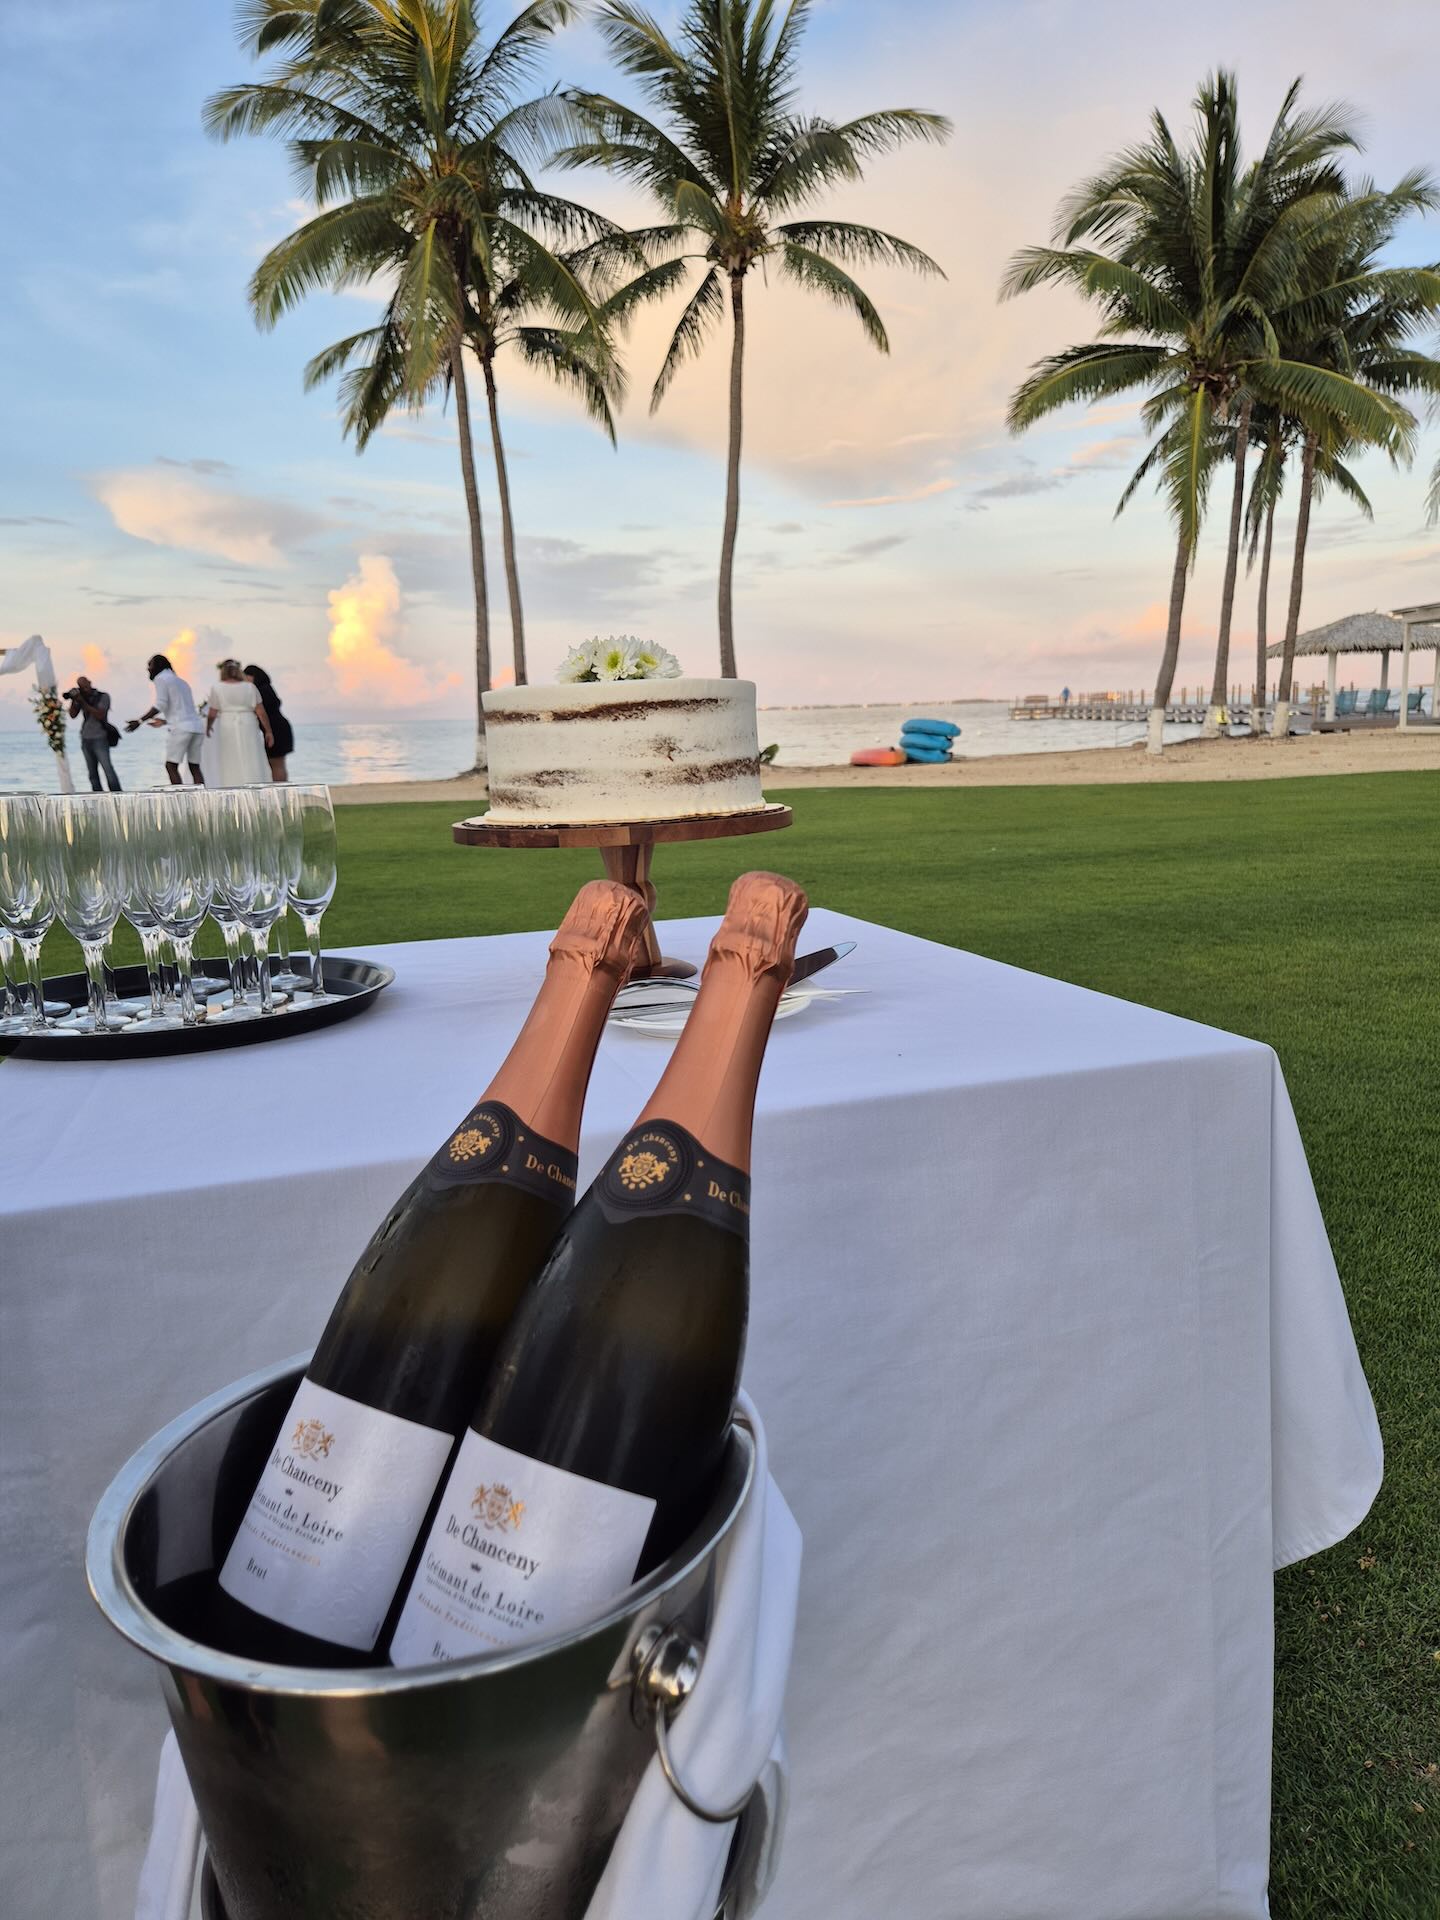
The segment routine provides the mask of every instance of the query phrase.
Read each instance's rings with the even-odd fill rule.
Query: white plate
[[[640,1007],[621,1007],[610,1015],[608,1024],[645,1034],[669,1038],[677,1036],[683,1029],[689,1016],[689,1008],[645,1013]],[[788,990],[782,995],[774,1016],[777,1021],[791,1017],[816,1002],[846,997],[855,990],[802,989]]]

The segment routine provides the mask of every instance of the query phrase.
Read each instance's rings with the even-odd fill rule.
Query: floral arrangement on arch
[[[610,681],[634,681],[679,677],[682,671],[679,662],[668,649],[627,635],[592,638],[575,647],[560,664],[556,678],[563,683]]]
[[[65,713],[55,688],[45,688],[31,696],[31,704],[35,708],[40,725],[53,752],[60,754],[65,753],[66,739]]]

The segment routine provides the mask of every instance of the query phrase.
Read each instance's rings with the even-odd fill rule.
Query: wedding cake
[[[760,787],[755,685],[742,680],[685,678],[667,650],[623,640],[588,643],[572,652],[560,669],[559,684],[488,691],[483,697],[488,745],[491,823],[544,826],[663,820],[761,810],[766,805]]]

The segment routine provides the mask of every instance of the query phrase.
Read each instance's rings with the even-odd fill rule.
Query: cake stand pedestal
[[[708,840],[770,832],[791,826],[794,815],[790,807],[773,802],[758,810],[723,815],[623,823],[565,826],[533,826],[490,823],[486,815],[456,822],[451,829],[455,843],[468,846],[519,848],[592,847],[599,849],[606,876],[641,893],[650,916],[646,929],[647,965],[636,969],[637,975],[680,978],[691,976],[698,970],[687,962],[662,957],[653,927],[656,892],[650,877],[652,851],[657,843]]]

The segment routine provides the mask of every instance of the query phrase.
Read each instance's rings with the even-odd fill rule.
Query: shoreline
[[[865,788],[1055,786],[1247,780],[1405,770],[1440,770],[1440,727],[1302,736],[1285,741],[1238,739],[1188,740],[1169,745],[1158,759],[1147,754],[1142,746],[1083,748],[989,756],[950,763],[884,767],[837,766],[766,769],[765,787],[776,792],[826,788]],[[443,779],[331,784],[336,804],[355,805],[448,800],[464,805],[486,799],[485,786],[471,773]]]

